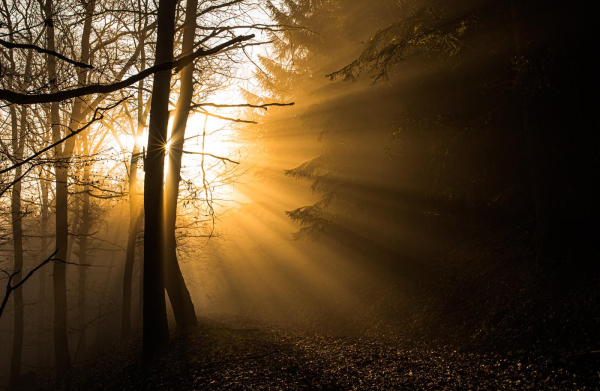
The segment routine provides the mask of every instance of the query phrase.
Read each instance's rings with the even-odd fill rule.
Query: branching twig
[[[92,69],[94,68],[91,65],[76,61],[72,60],[61,54],[54,51],[48,50],[32,44],[23,44],[10,42],[0,39],[0,44],[8,48],[13,49],[11,48],[29,49],[34,50],[40,53],[47,54],[56,57],[65,61],[77,67]]]
[[[124,80],[110,84],[98,85],[93,85],[52,93],[31,95],[26,93],[19,93],[8,90],[0,89],[0,99],[15,104],[27,104],[46,103],[63,101],[69,99],[92,94],[107,94],[128,87],[141,80],[151,75],[159,72],[182,69],[198,58],[215,54],[228,47],[254,38],[255,34],[250,34],[236,37],[210,49],[201,48],[189,55],[182,57],[177,60],[165,62],[151,67],[132,76]]]
[[[8,281],[7,283],[5,296],[0,307],[0,317],[1,317],[8,301],[11,293],[15,290],[22,286],[33,274],[45,265],[50,262],[55,261],[61,261],[53,257],[59,252],[57,248],[47,259],[42,262],[37,266],[30,271],[20,282],[13,286],[12,283],[12,279],[22,271],[19,270],[9,274],[6,270],[0,270],[8,276]]]
[[[41,150],[36,152],[32,155],[25,159],[7,168],[0,170],[0,174],[2,174],[12,170],[27,163],[46,152],[56,147],[64,142],[70,138],[73,137],[82,132],[92,125],[95,122],[102,120],[105,116],[101,113],[99,117],[96,116],[100,110],[104,111],[109,110],[117,106],[121,103],[130,98],[132,96],[128,96],[109,106],[105,107],[99,107],[95,109],[94,114],[91,120],[84,126],[76,130],[72,130],[70,134],[59,140],[49,145]]]
[[[228,158],[215,155],[210,153],[203,152],[199,152],[185,151],[184,149],[183,153],[189,154],[193,154],[205,156],[209,156],[223,161],[228,161],[235,164],[239,164],[239,162],[233,160]]]
[[[292,102],[290,103],[270,103],[258,105],[250,104],[226,104],[204,103],[194,104],[190,106],[190,109],[207,106],[211,107],[220,108],[230,108],[241,107],[256,108],[260,108],[266,110],[272,106],[281,106],[279,107],[288,106],[292,106],[296,103]]]
[[[233,118],[217,115],[206,111],[207,110],[201,109],[200,108],[200,112],[205,115],[220,119],[238,123],[258,124],[258,122],[250,120],[246,120]]]

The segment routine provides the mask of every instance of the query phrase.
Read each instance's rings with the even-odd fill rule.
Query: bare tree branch
[[[60,261],[54,258],[58,251],[57,249],[46,259],[37,266],[30,271],[20,282],[13,286],[12,285],[12,280],[15,276],[21,272],[20,270],[14,272],[10,274],[5,270],[0,269],[0,271],[8,276],[8,280],[6,288],[5,296],[0,307],[0,317],[1,317],[8,301],[11,293],[15,290],[22,286],[33,274],[41,268],[48,263],[52,261]]]
[[[188,65],[197,58],[215,54],[228,47],[255,38],[254,34],[239,36],[207,50],[200,48],[193,53],[175,60],[155,65],[124,80],[110,84],[100,85],[93,85],[52,93],[31,95],[2,89],[0,91],[0,99],[15,104],[31,104],[57,102],[86,95],[97,94],[107,94],[127,87],[155,73],[173,70],[177,71]]]
[[[211,6],[201,11],[197,16],[201,16],[208,13],[218,9],[237,4],[242,2],[245,0],[233,0],[227,3],[219,4]]]
[[[214,157],[212,158],[218,159],[224,161],[228,161],[235,164],[239,164],[239,162],[233,160],[225,157],[221,157],[210,153],[201,152],[197,152],[185,151],[184,149],[183,153],[190,154],[200,155]]]
[[[194,104],[190,106],[190,109],[201,107],[205,107],[226,108],[245,107],[252,108],[260,108],[268,111],[268,107],[275,106],[281,106],[279,107],[288,106],[292,106],[296,103],[292,102],[289,103],[269,103],[260,105],[248,104],[224,104],[206,103]]]
[[[94,123],[103,119],[105,117],[101,113],[99,117],[96,117],[97,113],[102,110],[103,111],[109,110],[117,106],[124,101],[130,98],[130,95],[109,106],[105,107],[99,107],[94,110],[94,114],[92,119],[84,126],[76,130],[72,130],[70,134],[59,140],[49,145],[41,150],[36,152],[32,155],[25,159],[7,168],[0,170],[0,174],[3,174],[9,171],[13,170],[18,167],[28,163],[37,157],[61,144],[70,138],[73,137],[82,132],[89,127]]]
[[[201,109],[201,113],[212,117],[221,119],[225,120],[239,123],[258,124],[258,122],[250,120],[247,120],[232,118],[227,117],[214,114],[206,111],[207,110]]]
[[[6,47],[11,49],[15,48],[24,49],[29,49],[34,50],[40,53],[51,55],[71,64],[77,67],[93,69],[93,66],[67,58],[67,57],[57,52],[45,49],[35,45],[31,44],[25,44],[9,42],[4,40],[0,39],[0,44]]]

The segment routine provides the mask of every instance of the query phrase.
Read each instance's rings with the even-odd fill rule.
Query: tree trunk
[[[68,344],[67,327],[66,264],[55,261],[53,269],[54,295],[54,336],[57,377],[59,383],[70,370],[72,366]],[[75,147],[75,136],[65,142],[64,149],[59,146],[56,149],[55,173],[56,177],[56,247],[58,250],[57,259],[67,260],[68,240],[68,169],[71,156]],[[86,16],[82,33],[81,48],[81,62],[87,62],[89,55],[92,18],[95,2],[92,0],[85,5]],[[47,31],[48,49],[55,51],[52,0],[47,0],[45,6]],[[75,130],[80,126],[84,118],[81,114],[83,98],[76,98],[73,103],[69,125],[70,129]],[[54,142],[58,142],[61,138],[60,120],[57,103],[53,103],[51,107],[51,118]],[[56,59],[52,56],[48,56],[48,71],[51,87],[53,91],[57,90],[56,83]],[[78,82],[82,85],[86,84],[87,74],[86,69],[78,69]],[[82,133],[79,137],[86,137]]]
[[[13,292],[14,314],[14,331],[9,382],[10,387],[16,386],[19,382],[21,374],[21,360],[23,348],[24,334],[24,318],[23,295],[22,287],[20,287]],[[13,268],[14,272],[19,272],[13,279],[13,284],[17,284],[21,281],[23,274],[23,236],[21,206],[21,181],[19,180],[13,185],[11,197],[11,208],[13,239],[14,261]],[[26,106],[23,106],[21,112],[21,131],[19,132],[16,109],[14,106],[10,106],[10,111],[12,123],[12,148],[15,161],[21,161],[23,153],[27,116],[26,115]],[[21,167],[17,167],[15,171],[15,179],[19,179],[22,173]]]
[[[67,305],[66,282],[66,265],[61,262],[53,262],[54,328],[54,343],[57,379],[59,383],[71,369],[71,362],[67,334]],[[54,163],[56,187],[56,237],[57,259],[66,260],[68,244],[67,177],[66,169],[61,162],[63,155],[60,146],[55,149]],[[53,8],[52,0],[46,0],[44,9],[46,19],[47,49],[55,52],[55,46]],[[58,103],[53,102],[50,109],[53,141],[57,143],[61,138],[59,107]],[[57,92],[56,79],[56,57],[48,55],[47,60],[47,67],[49,82],[52,92]]]
[[[115,267],[117,250],[111,252],[109,263],[105,277],[101,287],[98,305],[98,319],[102,319],[102,321],[97,322],[95,343],[97,347],[101,348],[105,341],[105,336],[101,332],[101,325],[103,324],[104,318],[108,312],[108,296],[110,295],[109,288],[111,284],[113,271]],[[117,243],[121,233],[119,225],[115,230],[113,242],[111,243]],[[121,221],[122,213],[122,209],[120,209],[121,212],[115,221]]]
[[[37,323],[38,331],[37,336],[38,362],[40,367],[46,366],[48,357],[48,346],[47,335],[44,327],[46,319],[47,306],[46,283],[48,275],[43,267],[38,273],[39,283],[38,292]],[[48,232],[48,183],[44,171],[40,169],[41,205],[41,243],[40,260],[46,259],[48,254],[48,242],[47,238]]]
[[[71,365],[67,334],[67,304],[66,281],[66,265],[61,262],[53,262],[53,285],[54,307],[54,342],[57,370],[57,378],[60,380],[70,371]],[[56,248],[58,249],[57,258],[65,261],[67,257],[68,239],[68,216],[67,205],[68,201],[67,186],[67,175],[66,168],[62,167],[60,162],[55,163],[56,187]],[[58,120],[58,105],[52,105],[57,106],[53,113],[52,117]],[[60,139],[60,133],[54,137],[55,141]],[[59,161],[61,157],[59,154],[57,157]]]
[[[165,183],[165,195],[164,199],[165,209],[165,283],[177,324],[180,329],[197,327],[197,320],[192,300],[178,263],[176,249],[176,226],[177,206],[185,131],[193,93],[194,84],[193,80],[194,64],[191,63],[181,71],[181,80],[180,93],[175,112],[168,156],[169,162],[167,175]],[[183,32],[182,55],[186,55],[192,52],[195,38],[197,0],[188,0],[186,7],[185,27]]]
[[[140,262],[138,293],[138,298],[139,302],[138,303],[139,311],[137,319],[139,325],[143,325],[143,310],[144,290],[143,292],[144,268],[143,266],[144,262],[144,244],[143,240],[137,244],[138,258]],[[140,223],[144,218],[143,205],[142,208],[141,215],[141,219]]]
[[[88,237],[90,229],[89,214],[90,201],[88,184],[90,180],[91,162],[87,160],[84,165],[83,184],[83,195],[81,217],[81,224],[79,244],[78,261],[80,265],[78,268],[79,275],[78,288],[78,302],[77,325],[78,330],[82,333],[80,341],[79,351],[86,351],[87,343],[85,327],[86,313],[87,275],[87,267],[83,266],[87,263],[87,247]],[[90,150],[87,135],[82,136],[83,148],[83,155],[85,159],[90,159]]]
[[[131,335],[131,307],[132,285],[135,249],[138,228],[142,215],[140,211],[139,202],[130,199],[130,217],[129,230],[126,254],[126,259],[124,271],[123,290],[122,300],[121,339],[128,339]],[[132,169],[133,171],[133,165],[131,165]]]
[[[138,163],[140,156],[140,148],[138,141],[141,137],[145,128],[148,111],[144,110],[143,97],[143,81],[141,81],[138,90],[138,124],[136,133],[134,139],[134,145],[130,162],[129,191],[129,203],[130,209],[129,230],[124,271],[122,303],[121,338],[126,339],[130,337],[131,333],[131,309],[132,283],[138,227],[143,215],[140,197],[137,190],[138,181],[137,177]],[[144,66],[145,59],[142,55],[142,69]]]
[[[69,224],[70,230],[70,236],[76,236],[80,231],[80,224],[81,218],[80,220],[81,210],[80,205],[81,201],[81,197],[76,196],[73,205],[71,215],[71,223]],[[67,252],[67,256],[66,260],[69,264],[73,255],[73,249],[74,243],[76,238],[72,238],[68,242]]]
[[[145,256],[144,263],[144,298],[143,321],[143,358],[146,362],[165,345],[169,338],[164,287],[164,279],[163,194],[164,158],[169,116],[169,102],[171,71],[155,73],[153,87],[149,128],[148,150],[145,165],[144,204],[145,212],[144,249]],[[173,57],[173,38],[175,34],[174,23],[177,0],[160,0],[158,10],[156,55],[155,64],[171,61]]]

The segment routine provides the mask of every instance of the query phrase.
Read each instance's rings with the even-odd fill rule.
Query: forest
[[[582,0],[1,0],[0,17],[0,390],[600,390],[600,135],[596,15],[593,2]]]

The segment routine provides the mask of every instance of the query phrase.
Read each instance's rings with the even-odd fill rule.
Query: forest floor
[[[600,390],[600,352],[559,352],[539,354],[511,353],[500,354],[457,350],[443,346],[433,347],[400,338],[372,338],[342,337],[274,327],[241,318],[223,316],[217,319],[202,319],[201,328],[187,335],[175,335],[164,352],[147,368],[142,367],[139,360],[140,340],[108,348],[101,354],[78,365],[74,371],[68,389],[75,390],[338,390],[506,390],[520,389],[543,390]],[[29,385],[28,390],[46,390],[55,389],[53,382],[48,378]]]

